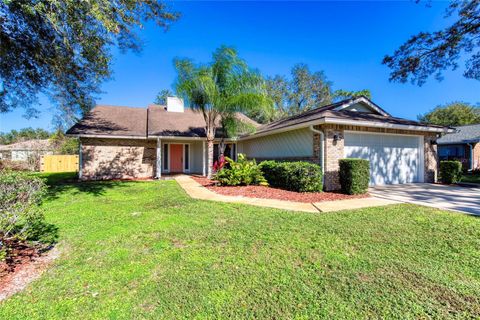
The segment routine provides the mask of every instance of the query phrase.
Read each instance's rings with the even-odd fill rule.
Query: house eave
[[[421,126],[398,124],[392,124],[383,122],[365,121],[351,120],[345,119],[341,119],[329,117],[325,117],[314,121],[310,121],[287,127],[265,131],[259,133],[241,137],[238,140],[243,141],[253,139],[264,136],[281,133],[294,130],[305,128],[314,125],[329,124],[350,125],[355,126],[379,128],[392,129],[407,130],[424,132],[445,133],[452,132],[452,129],[426,126]]]
[[[85,138],[96,138],[115,139],[132,139],[145,140],[148,138],[145,136],[125,135],[118,135],[98,134],[67,134],[65,135],[70,137]]]
[[[450,145],[467,144],[476,143],[480,143],[480,139],[472,139],[470,140],[460,140],[456,141],[440,142],[437,141],[438,145]]]
[[[401,124],[394,124],[382,122],[368,121],[363,121],[343,119],[325,117],[323,120],[325,124],[335,124],[350,125],[368,127],[391,129],[409,130],[414,131],[428,132],[445,133],[450,132],[451,129],[447,128],[434,127],[428,126],[424,126]]]
[[[156,139],[176,141],[206,141],[206,137],[199,137],[177,136],[171,136],[153,135],[145,136],[123,135],[119,135],[97,134],[65,134],[69,137],[83,138],[116,139],[130,139],[145,140],[149,139],[156,140]],[[236,138],[225,138],[224,141],[229,142],[233,142],[239,140]],[[214,141],[220,141],[222,138],[215,138]]]

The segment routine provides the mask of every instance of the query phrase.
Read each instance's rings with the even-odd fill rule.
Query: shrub
[[[448,184],[453,184],[459,182],[461,178],[462,174],[462,163],[459,161],[441,161],[440,164],[440,178],[443,183]]]
[[[255,160],[247,160],[244,154],[238,154],[238,159],[239,160],[235,161],[225,156],[225,158],[229,165],[224,167],[215,174],[214,178],[222,185],[234,186],[241,185],[268,185],[260,169]]]
[[[17,241],[35,241],[42,244],[48,245],[55,241],[57,231],[55,227],[45,222],[44,216],[39,206],[46,191],[46,187],[42,179],[35,177],[28,173],[8,170],[2,170],[0,173],[0,251],[8,253],[8,244]]]
[[[362,159],[351,158],[349,159],[339,159],[340,173],[340,181],[342,193],[349,194],[362,194],[367,193],[370,176],[369,161]]]
[[[323,174],[320,166],[309,162],[279,162],[268,160],[270,161],[263,161],[260,166],[265,178],[271,186],[292,191],[301,192],[321,192],[323,188]]]
[[[30,167],[28,163],[25,161],[14,161],[8,160],[2,159],[4,160],[0,160],[0,170],[8,170],[8,169],[16,171],[30,171]]]

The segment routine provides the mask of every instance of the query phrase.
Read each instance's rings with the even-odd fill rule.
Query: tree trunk
[[[213,154],[214,146],[213,139],[211,139],[207,137],[207,178],[210,179],[212,178],[213,158]]]

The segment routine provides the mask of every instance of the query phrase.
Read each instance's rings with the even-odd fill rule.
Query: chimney
[[[182,99],[177,97],[167,97],[167,111],[170,112],[184,112],[184,103]]]

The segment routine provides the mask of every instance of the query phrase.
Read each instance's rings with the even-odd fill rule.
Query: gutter
[[[120,139],[136,139],[143,140],[147,139],[146,137],[142,136],[138,136],[118,135],[107,135],[97,134],[99,135],[91,134],[67,134],[65,135],[70,137],[87,138],[101,138]]]
[[[197,140],[202,141],[207,139],[204,137],[195,137],[173,136],[167,136],[149,135],[148,137],[142,136],[115,135],[90,134],[67,134],[65,135],[70,137],[85,138],[94,138],[125,139],[129,139],[144,140],[151,139],[149,140],[155,139],[155,140],[159,138],[163,140]],[[233,138],[225,138],[224,140],[227,142],[235,142],[239,139]],[[214,141],[219,141],[219,138],[215,138]]]
[[[473,148],[473,144],[471,143],[467,143],[467,144],[470,148],[470,169],[467,171],[472,171],[474,166]]]

